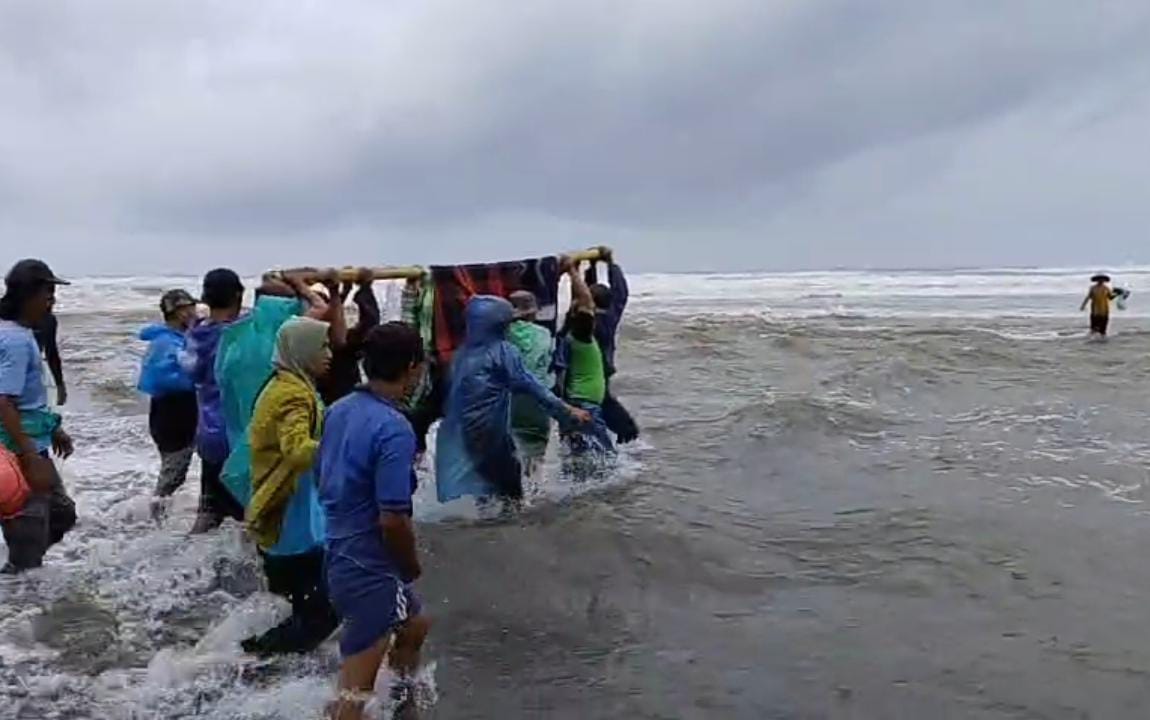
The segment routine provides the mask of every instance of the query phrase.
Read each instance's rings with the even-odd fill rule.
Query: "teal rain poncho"
[[[278,330],[286,321],[304,311],[304,304],[296,299],[264,296],[257,299],[252,311],[225,328],[221,334],[216,359],[215,374],[220,393],[220,403],[230,451],[221,476],[223,483],[238,502],[246,508],[251,496],[251,457],[247,430],[259,395],[274,373],[273,358]]]

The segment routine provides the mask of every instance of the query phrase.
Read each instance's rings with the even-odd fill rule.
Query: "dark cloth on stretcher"
[[[430,268],[431,279],[435,286],[435,304],[434,321],[435,353],[441,366],[446,367],[457,348],[462,345],[466,337],[465,311],[468,301],[476,295],[491,295],[506,298],[512,293],[521,290],[531,291],[535,296],[540,309],[538,322],[554,334],[556,328],[560,271],[558,259],[553,256],[519,261],[455,266],[435,266]]]
[[[554,334],[556,327],[560,271],[557,257],[546,257],[519,261],[455,266],[434,266],[430,268],[431,280],[435,287],[434,320],[434,349],[429,367],[431,390],[415,407],[406,413],[416,434],[419,453],[427,450],[426,440],[430,427],[443,417],[443,407],[450,360],[466,338],[465,314],[468,301],[475,295],[491,295],[506,297],[517,290],[528,290],[536,296],[540,312],[538,322]]]

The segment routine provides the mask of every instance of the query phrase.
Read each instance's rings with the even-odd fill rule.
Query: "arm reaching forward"
[[[512,392],[530,396],[555,419],[561,421],[570,419],[580,424],[585,424],[591,421],[591,415],[585,410],[566,404],[534,377],[526,368],[519,354],[509,343],[504,343],[504,364],[507,374],[507,383]]]

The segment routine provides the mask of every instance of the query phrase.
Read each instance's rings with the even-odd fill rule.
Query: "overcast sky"
[[[1150,263],[1150,3],[1145,0],[481,0],[187,0],[0,0],[0,260],[38,254],[68,273],[195,271],[221,263],[252,271],[293,263],[422,263],[496,259],[609,243],[632,268],[650,270]]]

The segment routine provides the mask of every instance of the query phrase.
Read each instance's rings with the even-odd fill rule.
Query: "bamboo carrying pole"
[[[359,277],[361,268],[352,267],[336,268],[312,268],[308,267],[273,271],[268,275],[290,276],[297,277],[307,284],[318,282],[334,273],[342,283],[354,283]],[[421,279],[425,277],[427,271],[422,267],[417,266],[399,267],[380,266],[367,268],[372,272],[374,280],[398,280]],[[576,262],[596,262],[602,257],[599,247],[568,253],[565,255]]]

